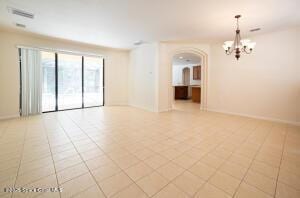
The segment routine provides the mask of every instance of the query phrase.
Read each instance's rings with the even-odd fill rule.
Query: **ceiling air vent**
[[[12,14],[17,15],[23,17],[29,18],[32,19],[34,18],[34,14],[28,12],[18,9],[10,7],[8,8]]]
[[[139,41],[135,41],[134,44],[134,45],[139,46],[137,45],[142,45],[144,42],[141,40],[137,40]]]
[[[22,28],[26,28],[26,25],[18,23],[14,24],[18,27]]]
[[[255,29],[251,29],[250,32],[253,32],[261,30],[261,28],[253,28]]]

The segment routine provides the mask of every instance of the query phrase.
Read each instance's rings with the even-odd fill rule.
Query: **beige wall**
[[[127,105],[128,99],[128,74],[127,76],[128,68],[128,64],[129,52],[124,50],[117,50],[108,48],[104,48],[56,39],[33,35],[9,32],[0,29],[0,118],[4,118],[13,117],[19,114],[19,72],[18,53],[16,45],[22,45],[36,47],[42,47],[75,51],[78,51],[90,53],[101,54],[105,56],[105,105]]]
[[[170,110],[172,101],[173,93],[170,84],[172,76],[171,71],[171,64],[172,56],[176,51],[194,49],[200,50],[208,55],[207,88],[207,110],[240,115],[271,120],[278,121],[300,125],[300,64],[298,60],[300,56],[299,45],[300,47],[300,28],[292,28],[262,35],[250,38],[258,44],[251,55],[242,55],[239,61],[235,60],[234,55],[226,56],[222,47],[222,43],[213,44],[191,43],[161,43],[160,48],[160,62],[158,74],[159,76],[158,96],[159,94],[158,105],[159,111],[163,111]]]
[[[107,105],[128,105],[128,97],[130,105],[153,111],[164,111],[170,109],[173,95],[171,87],[172,75],[172,56],[178,51],[185,49],[197,49],[208,55],[208,81],[207,88],[208,98],[207,105],[209,110],[242,115],[299,124],[300,120],[300,65],[298,59],[300,55],[300,28],[292,28],[290,29],[266,34],[250,38],[258,43],[252,55],[243,55],[237,62],[233,55],[229,56],[225,55],[220,43],[215,44],[189,43],[162,43],[146,44],[135,49],[130,52],[126,51],[98,47],[42,37],[0,31],[0,118],[18,115],[19,97],[19,75],[18,54],[15,45],[23,45],[54,48],[102,54],[106,56],[105,81],[105,100]]]
[[[151,111],[158,112],[169,111],[172,107],[173,100],[172,71],[172,60],[174,55],[178,52],[183,49],[189,50],[194,49],[200,49],[205,53],[209,53],[209,45],[205,44],[185,43],[152,43],[148,44],[144,44],[130,51],[129,78],[129,105]]]
[[[225,55],[220,43],[211,46],[211,62],[209,70],[208,108],[211,110],[244,115],[255,117],[300,124],[300,52],[299,48],[300,44],[300,28],[294,28],[286,30],[280,31],[262,35],[250,38],[257,43],[256,47],[251,55],[242,55],[238,62],[233,55],[229,56]]]
[[[201,50],[201,54],[206,54],[210,59],[210,48],[209,44],[204,44],[194,42],[196,43],[160,43],[160,50],[159,54],[160,60],[158,70],[158,107],[158,111],[162,112],[163,111],[167,111],[171,109],[174,98],[173,92],[172,81],[172,60],[174,55],[178,53],[189,52],[195,53]],[[210,66],[210,61],[208,59],[208,70]],[[204,83],[201,79],[201,83],[204,84]],[[202,61],[202,66],[204,63]],[[205,60],[200,60],[203,61]]]
[[[154,43],[152,44],[144,44],[130,51],[129,77],[129,105],[151,111],[157,111],[157,95],[156,97],[157,89],[157,73],[158,63],[159,43]]]

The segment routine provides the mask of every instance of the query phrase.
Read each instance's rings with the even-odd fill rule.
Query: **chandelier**
[[[223,45],[223,47],[225,51],[226,54],[229,55],[233,52],[235,52],[235,56],[237,60],[240,58],[240,53],[243,52],[247,54],[250,54],[255,46],[257,44],[254,42],[252,42],[248,39],[241,39],[239,25],[239,18],[241,18],[241,15],[236,15],[235,17],[237,21],[237,26],[236,33],[234,41],[225,41]]]

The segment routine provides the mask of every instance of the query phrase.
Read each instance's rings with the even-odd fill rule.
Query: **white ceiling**
[[[242,16],[240,23],[242,34],[248,36],[252,34],[259,34],[293,26],[300,25],[300,0],[184,0],[0,0],[0,26],[7,28],[14,28],[14,22],[24,23],[27,27],[24,31],[55,37],[104,46],[119,48],[133,48],[133,43],[138,40],[142,40],[146,42],[179,40],[183,41],[192,40],[211,41],[232,39],[235,26],[234,15],[241,14]],[[13,7],[31,12],[35,14],[34,20],[20,18],[9,14],[7,10],[7,6]],[[249,30],[257,27],[263,28],[260,32],[254,33],[249,33]]]
[[[173,57],[173,64],[174,66],[183,65],[191,65],[200,64],[201,62],[201,58],[198,56],[194,54],[188,53],[180,53],[182,54],[178,54]]]

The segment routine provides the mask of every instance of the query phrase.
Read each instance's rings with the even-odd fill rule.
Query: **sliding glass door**
[[[103,105],[103,79],[103,59],[92,57],[84,57],[84,107],[98,106]]]
[[[56,105],[56,97],[55,86],[56,88],[55,81],[55,68],[56,70],[55,63],[55,53],[47,52],[41,52],[42,66],[42,110],[43,112],[50,111],[55,111]]]
[[[58,110],[72,109],[77,108],[81,108],[82,106],[82,57],[80,56],[64,54],[58,54],[58,106]]]
[[[91,57],[67,54],[46,52],[42,52],[43,83],[42,98],[42,111],[44,112],[64,110],[98,106],[104,106],[104,64],[103,58],[97,57]]]

